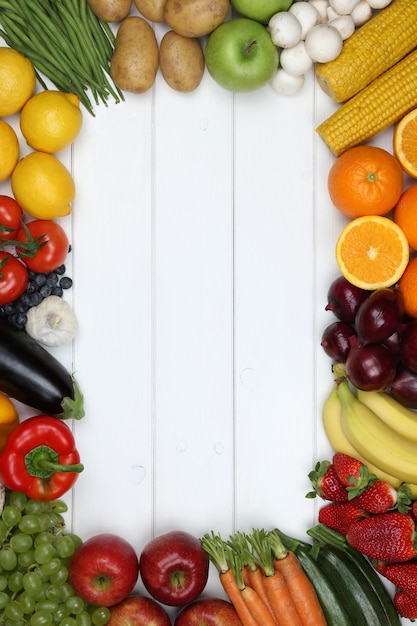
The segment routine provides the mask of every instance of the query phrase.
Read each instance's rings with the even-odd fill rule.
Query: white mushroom
[[[359,2],[359,0],[329,0],[330,6],[340,15],[350,15],[353,9]]]
[[[362,0],[352,9],[351,16],[357,28],[361,26],[371,19],[372,15],[372,9],[369,4],[367,0]]]
[[[296,76],[288,74],[283,68],[279,68],[270,83],[273,90],[282,95],[294,95],[302,89],[304,85],[305,79],[304,75]]]
[[[295,16],[301,25],[302,28],[301,39],[305,39],[307,32],[315,25],[319,22],[319,16],[318,12],[313,5],[308,2],[301,1],[293,3],[289,9],[289,13]]]
[[[324,63],[335,59],[341,52],[343,45],[343,40],[338,30],[327,24],[318,24],[311,29],[307,34],[305,42],[306,50],[307,54],[316,62]]]
[[[352,15],[339,15],[333,18],[327,24],[337,29],[340,34],[343,40],[348,39],[355,31],[355,24],[351,16]]]
[[[27,321],[25,329],[28,334],[41,343],[47,346],[59,346],[69,342],[75,337],[78,330],[78,321],[72,309],[68,303],[60,297],[52,295],[45,298],[40,304],[29,309],[27,315]]]
[[[392,0],[367,0],[369,5],[373,9],[381,9],[385,8],[390,4]]]
[[[327,21],[327,9],[329,5],[329,1],[327,0],[308,0],[308,4],[312,5],[316,10],[318,13],[319,18],[318,19],[318,23],[326,23]]]
[[[296,44],[300,40],[302,32],[302,28],[300,23],[294,15],[286,11],[282,11],[272,16],[268,24],[268,29],[272,40],[275,45],[282,48],[290,47]]]
[[[301,40],[294,46],[290,48],[284,49],[281,51],[280,62],[281,67],[289,74],[293,76],[299,76],[303,75],[312,67],[313,61],[306,49],[305,42]]]

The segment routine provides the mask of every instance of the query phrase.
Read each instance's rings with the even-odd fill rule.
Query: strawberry
[[[345,502],[348,498],[348,493],[336,474],[334,467],[329,461],[323,461],[317,463],[314,470],[309,473],[308,476],[313,486],[314,490],[306,494],[306,497],[312,498],[318,495],[323,499],[335,502]]]
[[[410,594],[413,594],[417,596],[417,561],[407,561],[409,562],[395,563],[391,563],[377,562],[375,565],[375,569],[383,576],[397,587]]]
[[[359,460],[346,454],[337,451],[333,456],[332,461],[335,471],[338,476],[340,481],[350,490],[352,490],[352,497],[356,496],[368,486],[374,482],[377,478],[374,474],[369,473],[368,467]]]
[[[410,594],[400,589],[395,593],[393,600],[394,605],[396,610],[401,617],[407,618],[413,621],[417,618],[417,596]]]
[[[366,514],[363,510],[352,502],[333,502],[321,508],[318,514],[318,521],[330,528],[346,536],[346,534],[352,523],[362,519]]]
[[[416,540],[416,529],[414,521],[411,515],[394,511],[390,511],[376,515],[371,515],[363,519],[353,522],[350,526],[346,535],[349,544],[357,550],[372,559],[390,562],[403,562],[417,557]]]
[[[411,495],[408,489],[404,489],[400,488],[398,491],[387,482],[381,480],[377,480],[369,486],[352,500],[355,504],[359,506],[369,513],[377,514],[383,513],[396,507],[400,512],[405,513],[410,509],[411,499]]]

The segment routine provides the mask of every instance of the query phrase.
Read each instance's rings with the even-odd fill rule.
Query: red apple
[[[198,539],[187,532],[179,531],[172,531],[156,537],[148,542],[142,550],[139,560],[140,573],[144,586],[152,597],[163,604],[170,606],[183,606],[197,599],[205,587],[208,580],[209,560]]]
[[[220,598],[210,597],[199,599],[183,608],[175,619],[174,626],[242,626],[242,623],[237,614],[232,604],[226,600]]]
[[[86,601],[97,606],[111,606],[121,602],[133,589],[137,581],[139,572],[139,564],[137,555],[131,544],[124,539],[116,535],[108,533],[104,533],[93,536],[78,547],[69,561],[68,571],[69,581],[77,594]]]
[[[105,626],[171,626],[171,621],[168,615],[163,608],[156,601],[151,598],[140,595],[134,595],[127,597],[118,604],[110,608],[110,619]]]

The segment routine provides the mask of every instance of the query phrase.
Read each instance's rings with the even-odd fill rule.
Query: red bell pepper
[[[49,415],[37,415],[24,420],[18,426],[9,436],[3,450],[0,454],[0,480],[8,489],[25,493],[30,498],[43,501],[49,501],[59,498],[70,489],[83,469],[72,432],[65,422]]]

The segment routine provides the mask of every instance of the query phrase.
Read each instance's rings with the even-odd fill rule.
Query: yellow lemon
[[[79,133],[82,125],[82,116],[79,99],[76,94],[70,94],[54,90],[45,90],[31,97],[24,106],[20,115],[20,129],[28,145],[36,150],[52,153],[62,150],[73,142]]]
[[[8,123],[3,120],[0,120],[0,181],[3,181],[11,175],[18,161],[20,150],[17,136],[13,128]]]
[[[37,219],[53,219],[67,215],[71,212],[71,203],[75,196],[75,185],[71,174],[61,161],[51,154],[35,151],[30,153],[18,162],[12,174],[11,183],[13,194],[18,203],[28,214]]]
[[[36,76],[34,67],[30,60],[16,50],[8,47],[0,47],[0,117],[12,115],[20,111],[29,98],[33,95],[36,83]]]

